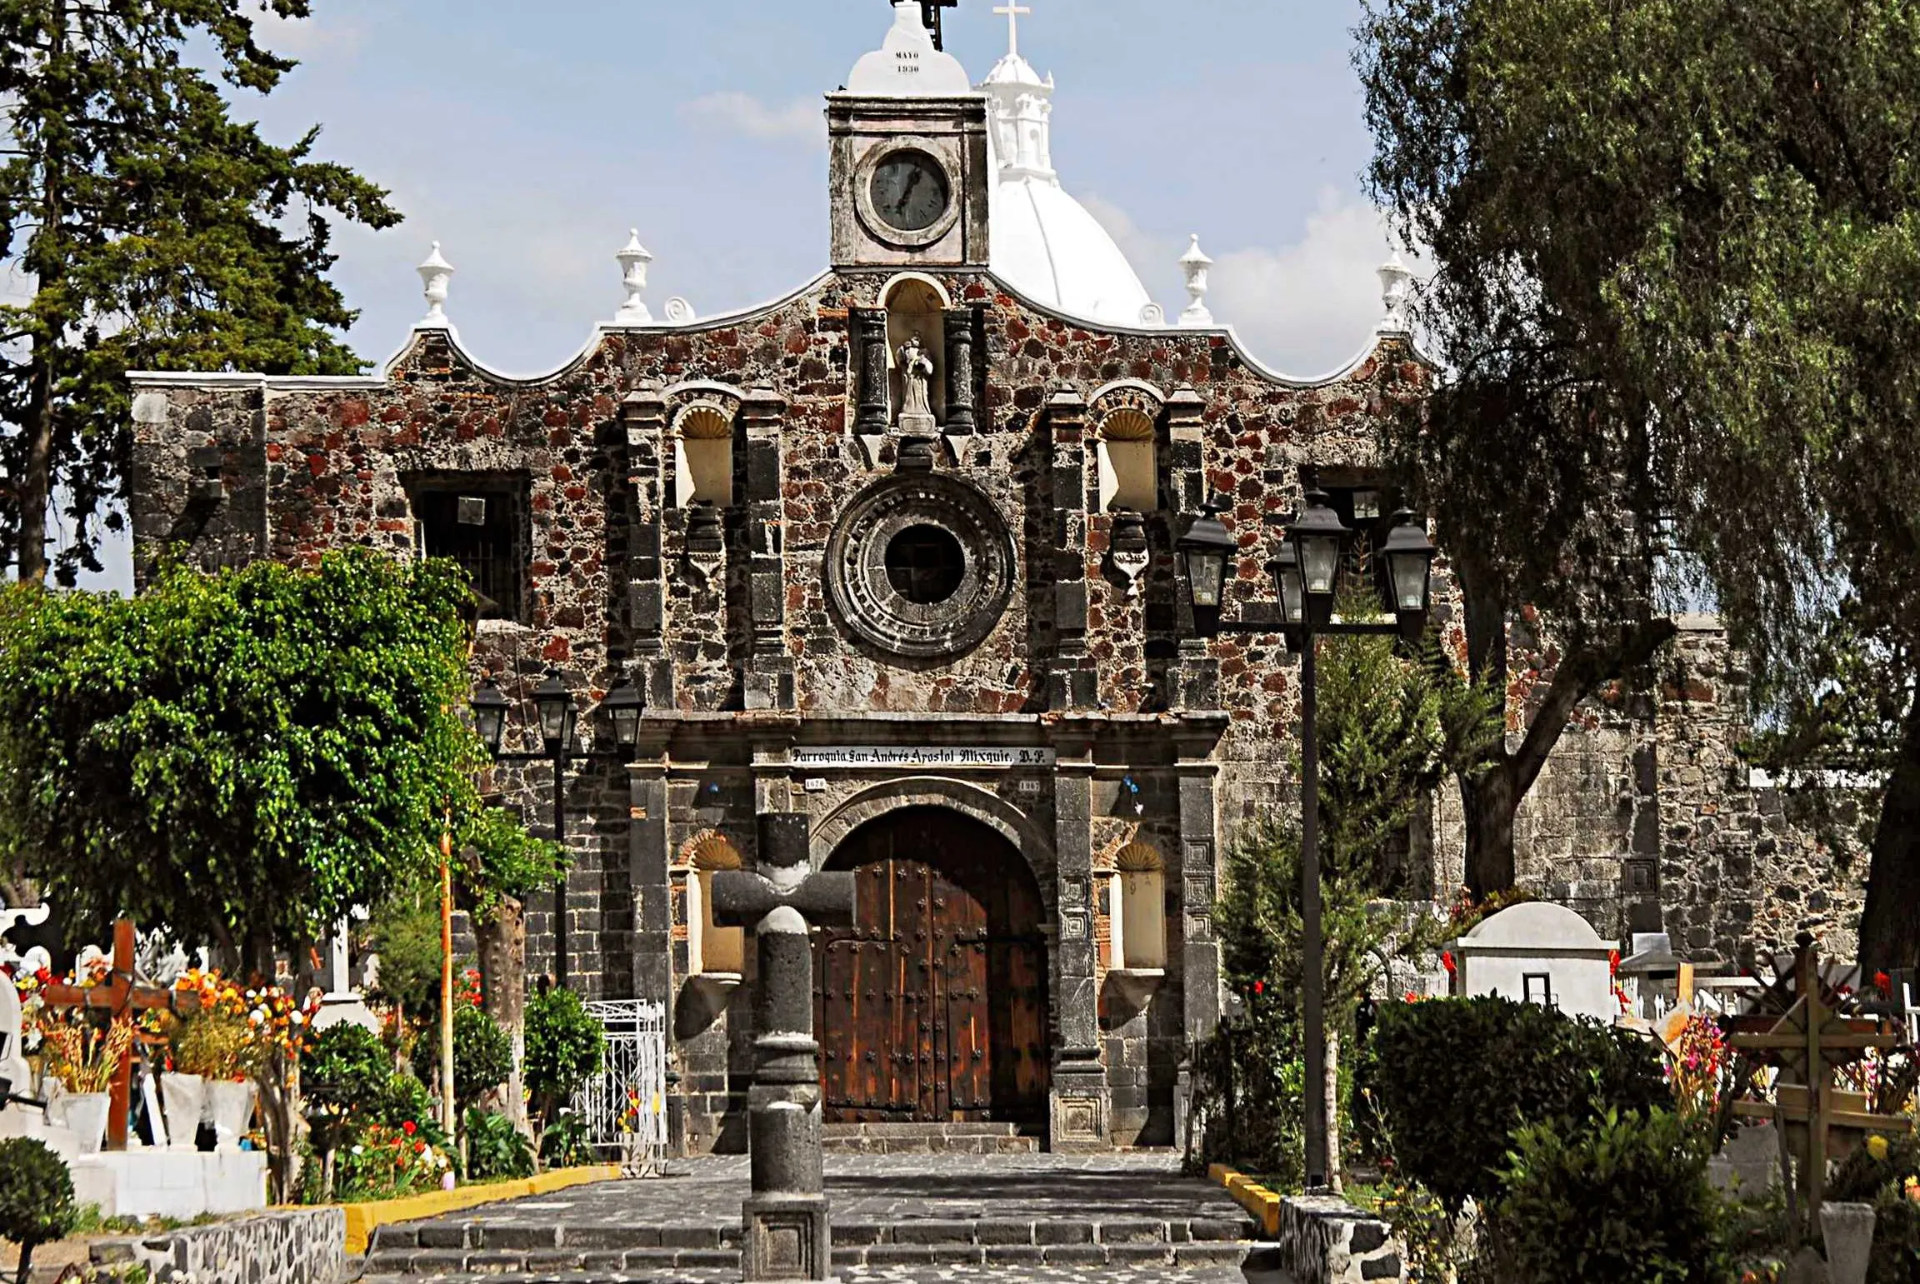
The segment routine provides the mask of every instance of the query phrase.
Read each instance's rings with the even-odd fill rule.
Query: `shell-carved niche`
[[[745,969],[745,933],[743,928],[719,926],[713,920],[712,879],[717,871],[742,869],[742,854],[730,839],[714,830],[703,831],[690,839],[681,847],[681,863],[686,871],[689,975],[739,976]]]
[[[1090,421],[1094,424],[1098,451],[1099,511],[1131,510],[1147,514],[1161,509],[1157,425],[1165,401],[1150,385],[1124,384],[1099,392],[1090,407]]]
[[[1136,841],[1125,846],[1115,855],[1113,951],[1114,967],[1131,971],[1164,969],[1166,962],[1165,864],[1159,852],[1152,845]]]

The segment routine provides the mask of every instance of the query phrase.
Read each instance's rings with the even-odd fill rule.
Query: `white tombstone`
[[[22,1010],[17,991],[9,978],[0,974],[0,1079],[11,1081],[11,1093],[25,1095],[31,1092],[30,1070],[24,1059],[22,1044]],[[0,1101],[0,1114],[16,1108]]]
[[[1463,994],[1473,995],[1495,994],[1515,1000],[1541,1002],[1571,1016],[1589,1016],[1611,1024],[1621,1012],[1614,993],[1610,956],[1612,949],[1577,912],[1547,901],[1518,904],[1490,916],[1452,944]]]
[[[331,939],[328,973],[328,992],[323,996],[321,1009],[314,1015],[313,1028],[320,1031],[339,1024],[357,1024],[378,1036],[381,1029],[379,1020],[366,1005],[361,995],[353,988],[350,964],[351,921],[344,916],[336,925]]]

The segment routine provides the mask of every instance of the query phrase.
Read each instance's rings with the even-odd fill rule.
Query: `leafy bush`
[[[1483,1201],[1496,1194],[1511,1134],[1519,1127],[1559,1120],[1577,1126],[1608,1110],[1640,1114],[1670,1100],[1659,1059],[1649,1044],[1631,1034],[1535,1005],[1490,996],[1384,1004],[1376,1015],[1370,1089],[1401,1174],[1424,1185],[1455,1212],[1470,1198]]]
[[[509,1037],[485,1010],[470,1006],[456,1006],[454,1022],[454,1100],[459,1111],[464,1114],[484,1094],[507,1080],[512,1070],[512,1045]],[[416,1041],[411,1063],[416,1077],[424,1083],[434,1080],[438,1066],[440,1046],[436,1031]]]
[[[467,1175],[471,1181],[532,1176],[534,1170],[533,1153],[527,1140],[504,1115],[469,1108],[465,1115],[464,1126],[466,1135]]]
[[[606,1040],[601,1023],[589,1014],[581,998],[571,990],[555,989],[531,999],[526,1009],[524,1081],[542,1126],[550,1124],[569,1101],[603,1066]]]
[[[433,1098],[428,1088],[409,1072],[394,1072],[389,1075],[378,1101],[377,1120],[393,1127],[400,1127],[410,1122],[439,1135],[438,1116]]]
[[[394,1198],[441,1188],[445,1175],[454,1170],[454,1155],[448,1146],[431,1139],[427,1129],[418,1125],[392,1126],[376,1121],[357,1129],[349,1144],[343,1146],[335,1155],[334,1198],[346,1202],[369,1201]],[[437,1128],[430,1136],[439,1137]]]
[[[586,1118],[563,1108],[556,1119],[543,1130],[540,1140],[540,1161],[549,1170],[591,1164],[596,1159],[589,1143]]]
[[[377,1035],[353,1023],[341,1023],[321,1031],[309,1041],[301,1065],[301,1086],[308,1105],[307,1117],[316,1151],[322,1154],[337,1147],[349,1131],[351,1117],[377,1107],[385,1097],[391,1076],[390,1057]]]
[[[18,1284],[26,1284],[30,1277],[31,1255],[39,1245],[64,1238],[76,1226],[78,1215],[70,1176],[65,1161],[39,1140],[23,1137],[0,1140],[0,1236],[20,1246]]]
[[[1502,1192],[1486,1206],[1481,1239],[1483,1256],[1493,1278],[1508,1284],[1720,1284],[1728,1275],[1717,1200],[1705,1175],[1712,1144],[1708,1128],[1666,1110],[1654,1109],[1640,1115],[1612,1110],[1569,1131],[1560,1120],[1530,1124],[1514,1133],[1512,1150],[1499,1176]]]

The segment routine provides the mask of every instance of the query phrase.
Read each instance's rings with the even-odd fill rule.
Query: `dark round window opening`
[[[885,565],[889,581],[896,592],[916,605],[928,606],[947,601],[958,590],[965,576],[965,554],[960,542],[951,532],[935,525],[917,524],[903,529],[890,540],[885,553]]]

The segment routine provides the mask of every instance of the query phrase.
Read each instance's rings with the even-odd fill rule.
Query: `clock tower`
[[[901,0],[883,47],[859,60],[844,90],[827,97],[831,152],[832,256],[835,268],[986,268],[989,260],[988,209],[990,182],[985,94],[975,92],[958,60],[938,49],[923,22],[919,0]]]

